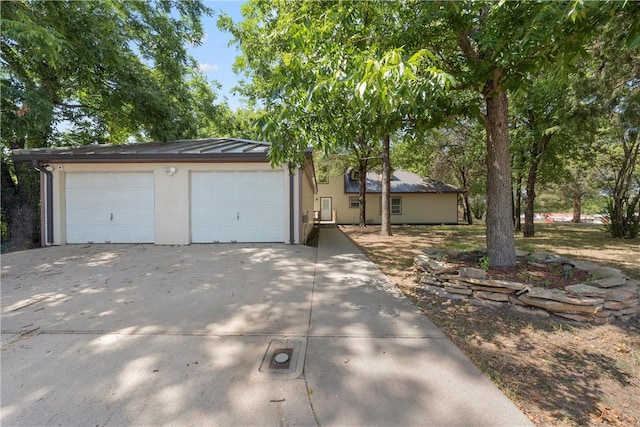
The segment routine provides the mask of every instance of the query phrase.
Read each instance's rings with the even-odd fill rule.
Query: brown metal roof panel
[[[247,145],[242,151],[246,153],[247,152],[251,151],[261,146],[260,144],[252,143],[251,144],[247,144]]]
[[[235,146],[239,144],[243,144],[237,141],[231,140],[227,140],[222,142],[218,142],[214,144],[210,144],[209,146],[203,147],[199,150],[200,153],[215,152],[221,152],[227,147],[231,146]]]
[[[246,151],[244,152],[249,153],[254,153],[258,152],[263,153],[268,153],[270,148],[270,146],[266,146],[258,145],[259,146],[251,147],[247,147]]]
[[[236,144],[232,146],[229,146],[221,150],[222,153],[230,152],[245,153],[244,149],[247,145],[247,143],[246,142],[242,142]]]
[[[201,140],[196,140],[194,141],[190,141],[169,143],[165,143],[155,151],[159,153],[162,152],[173,152],[173,153],[189,151],[190,150],[201,146],[205,144],[205,142]]]
[[[267,162],[271,144],[267,142],[232,138],[211,138],[195,140],[182,140],[170,142],[147,142],[116,145],[90,145],[75,147],[51,147],[32,149],[20,149],[12,151],[12,156],[15,161],[25,161],[81,163],[124,163],[143,162],[147,163],[173,161],[178,162]],[[312,154],[312,147],[305,150],[305,157],[310,158]]]
[[[34,160],[42,162],[86,163],[129,163],[138,162],[142,163],[165,162],[191,162],[196,163],[200,162],[204,163],[213,162],[239,162],[243,161],[252,162],[264,162],[268,161],[266,153],[245,154],[229,153],[221,154],[219,153],[201,154],[152,153],[152,154],[137,153],[122,155],[124,154],[115,154],[73,155],[57,153],[34,155],[30,153],[26,155],[14,154],[14,161],[30,161]]]

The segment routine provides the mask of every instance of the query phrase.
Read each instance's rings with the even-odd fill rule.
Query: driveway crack
[[[309,317],[307,331],[307,347],[309,344],[309,340],[311,328],[311,322],[313,309],[313,305],[315,293],[315,288],[317,275],[317,271],[318,249],[316,248],[314,263],[313,279],[312,284],[311,295],[311,299],[309,311]],[[321,427],[321,425],[315,410],[311,396],[312,390],[309,386],[306,374],[303,369],[303,375],[307,397],[310,409],[316,423],[317,427]],[[303,365],[306,371],[306,361],[307,353],[305,350],[305,357],[304,355]]]

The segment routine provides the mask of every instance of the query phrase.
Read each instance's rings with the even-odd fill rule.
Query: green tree
[[[391,25],[389,20],[399,6],[393,3],[353,2],[320,3],[316,2],[273,2],[253,1],[244,6],[244,22],[234,24],[227,18],[221,20],[221,26],[232,32],[243,53],[237,63],[251,81],[245,87],[245,93],[251,99],[261,100],[267,113],[262,127],[273,142],[272,161],[276,163],[298,163],[302,151],[309,143],[325,151],[343,148],[361,149],[378,146],[383,170],[382,189],[383,219],[382,234],[390,235],[389,194],[390,165],[389,154],[391,134],[405,127],[413,113],[426,112],[422,100],[442,89],[448,80],[438,69],[422,65],[431,59],[424,49],[409,55],[401,49],[389,44],[393,31],[398,31],[402,24]],[[371,151],[363,150],[364,159],[368,158]]]
[[[486,147],[483,143],[482,133],[476,123],[462,122],[440,134],[437,139],[439,148],[433,171],[434,178],[445,180],[448,176],[450,181],[464,190],[462,196],[465,218],[468,224],[473,224],[473,217],[481,219],[482,215],[473,215],[472,200],[483,200],[486,186],[486,175],[481,161],[486,157]]]
[[[583,201],[595,200],[601,192],[602,188],[599,184],[600,176],[593,164],[593,156],[587,159],[579,157],[572,159],[567,159],[567,163],[564,168],[562,179],[552,184],[552,188],[558,193],[563,200],[567,201],[573,212],[572,219],[572,223],[580,223],[582,214],[585,209],[583,207]],[[604,204],[594,209],[587,206],[587,210],[591,213],[600,213],[604,208]]]
[[[201,15],[210,11],[198,0],[137,2],[56,2],[38,0],[3,2],[1,21],[1,46],[2,122],[1,139],[3,151],[21,148],[44,147],[64,143],[121,143],[133,138],[174,139],[193,136],[197,133],[198,120],[194,119],[193,104],[201,100],[209,103],[213,98],[207,86],[198,75],[194,62],[186,53],[185,44],[198,44],[203,36],[200,20]],[[12,211],[29,212],[37,207],[26,198],[38,176],[27,172],[23,166],[13,168],[7,155],[2,155],[3,184],[3,216],[8,222],[9,234],[24,245],[33,240],[35,225],[21,233],[14,232],[24,221],[11,215]],[[29,214],[30,221],[38,215]]]
[[[459,2],[408,2],[400,20],[409,24],[403,35],[406,47],[413,49],[426,48],[439,53],[439,65],[458,80],[457,88],[475,93],[476,97],[469,105],[469,116],[480,117],[485,126],[487,139],[487,249],[491,267],[500,268],[514,268],[516,263],[512,215],[512,180],[508,125],[508,91],[520,88],[527,76],[545,70],[563,71],[584,53],[584,43],[593,36],[600,24],[611,16],[607,10],[618,6],[570,2],[482,2],[463,1]]]
[[[404,58],[402,49],[395,49],[386,52],[381,60],[369,59],[364,66],[355,71],[354,76],[358,82],[355,86],[357,95],[355,101],[360,108],[367,113],[367,128],[381,140],[381,164],[382,168],[381,181],[382,218],[381,235],[386,236],[391,235],[390,198],[390,185],[391,173],[390,150],[391,136],[400,131],[406,131],[411,124],[406,122],[410,118],[415,122],[420,115],[420,120],[431,121],[424,109],[424,105],[433,105],[449,86],[452,82],[452,78],[435,67],[426,68],[421,65],[432,56],[426,51],[419,51],[409,58]],[[362,77],[358,74],[364,70]]]
[[[635,14],[623,9],[617,11],[608,25],[603,28],[601,35],[589,48],[593,58],[584,65],[584,76],[577,87],[584,103],[588,103],[592,108],[592,114],[597,117],[599,128],[595,135],[599,150],[593,158],[595,166],[600,172],[603,186],[610,198],[607,209],[610,222],[607,227],[612,236],[622,238],[634,238],[640,231],[640,168],[637,163],[640,153],[640,36],[633,38],[633,29],[640,27],[640,5],[634,2]],[[621,48],[626,42],[631,47],[627,49]]]
[[[570,100],[570,85],[566,78],[555,76],[542,75],[533,79],[512,95],[512,143],[515,169],[517,178],[516,191],[516,220],[519,224],[521,182],[525,182],[524,226],[522,230],[524,237],[531,237],[535,236],[534,218],[536,186],[540,180],[544,183],[560,180],[564,169],[564,159],[573,157],[583,144],[573,136],[583,133],[573,125],[578,117],[574,113]]]
[[[476,122],[458,121],[449,126],[430,130],[416,137],[408,138],[392,147],[392,154],[393,164],[423,176],[427,176],[453,184],[465,190],[462,196],[465,220],[472,225],[474,217],[471,200],[484,199],[486,174],[481,161],[486,155],[482,131]]]

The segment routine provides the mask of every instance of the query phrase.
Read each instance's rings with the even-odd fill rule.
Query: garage
[[[240,242],[285,242],[285,222],[284,175],[282,170],[271,171],[194,172],[191,173],[191,231],[193,243]]]
[[[66,199],[66,230],[68,243],[154,243],[154,173],[143,172],[112,172],[108,173],[66,173],[65,191]]]
[[[299,165],[271,165],[270,158],[271,143],[233,138],[207,138],[164,142],[146,142],[115,145],[98,144],[73,147],[54,147],[14,150],[12,156],[14,162],[27,162],[40,173],[41,225],[41,241],[43,245],[53,245],[97,243],[150,243],[158,245],[187,245],[193,243],[274,243],[303,244],[314,227],[313,218],[314,197],[317,192],[311,148],[305,150]]]

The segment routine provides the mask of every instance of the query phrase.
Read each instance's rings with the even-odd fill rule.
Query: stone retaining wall
[[[518,311],[547,317],[551,314],[577,321],[604,323],[617,319],[627,322],[639,313],[639,282],[629,278],[617,269],[599,266],[592,263],[564,259],[552,254],[539,252],[529,254],[518,250],[519,257],[528,257],[536,262],[570,262],[576,269],[588,272],[591,279],[588,283],[566,286],[564,290],[548,289],[515,282],[487,279],[485,270],[466,267],[459,268],[446,260],[453,254],[445,251],[428,249],[414,259],[414,264],[417,271],[416,286],[441,297],[453,299],[466,299],[477,305],[496,307],[507,305]]]

